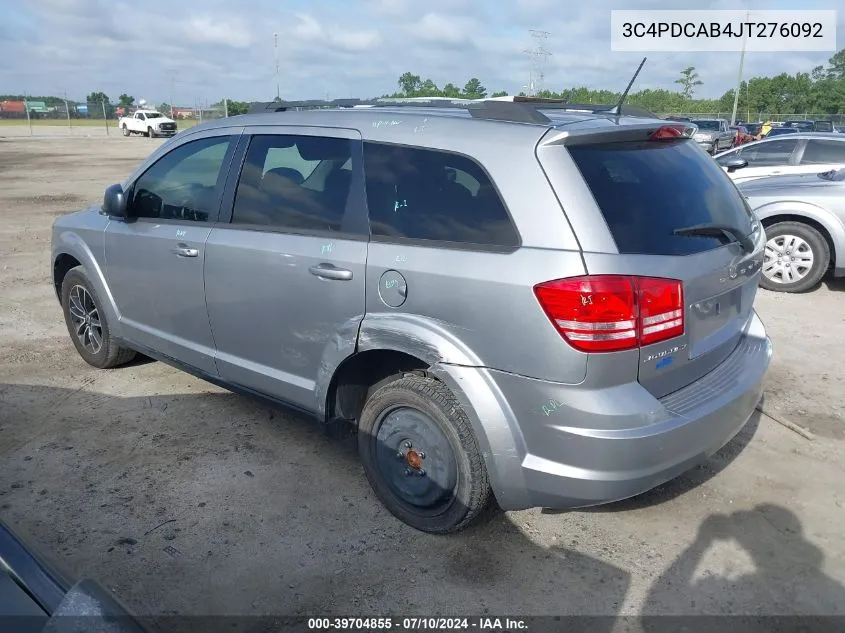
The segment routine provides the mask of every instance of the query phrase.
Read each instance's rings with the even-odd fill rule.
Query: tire
[[[122,129],[122,133],[124,137],[129,137],[131,133],[130,132],[127,127],[126,124],[123,124]]]
[[[828,243],[817,229],[801,222],[780,222],[765,229],[767,242],[765,249],[761,287],[777,292],[800,293],[809,290],[816,286],[827,272],[830,262],[830,251]],[[801,274],[796,279],[789,281],[790,269],[792,275]],[[793,257],[788,263],[785,257]],[[795,266],[800,262],[805,266]]]
[[[146,136],[150,138],[151,139],[155,137],[155,135],[153,130],[150,126],[149,128],[148,126]]]
[[[435,534],[455,533],[470,525],[491,503],[492,495],[487,471],[468,417],[452,392],[442,383],[434,379],[414,374],[384,380],[371,389],[359,420],[358,431],[358,450],[368,479],[375,493],[390,512],[401,521],[420,531]]]
[[[121,348],[116,340],[112,337],[98,296],[80,265],[68,271],[63,281],[61,291],[61,302],[66,323],[70,337],[80,356],[89,364],[100,369],[112,368],[128,362],[136,356],[135,350]],[[93,318],[80,325],[83,313]],[[76,335],[86,324],[88,329],[80,335]],[[99,333],[99,337],[90,335],[91,331]],[[78,310],[81,305],[85,311]],[[100,345],[96,346],[98,337]],[[94,324],[99,322],[99,328]]]

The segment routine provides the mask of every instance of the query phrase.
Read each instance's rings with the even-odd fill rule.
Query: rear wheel
[[[121,348],[116,340],[112,337],[98,296],[86,276],[83,268],[79,266],[70,270],[64,278],[61,291],[62,305],[66,323],[71,339],[81,357],[92,366],[102,369],[114,367],[132,360],[136,354],[134,350]]]
[[[130,132],[126,124],[123,124],[122,127],[122,133],[124,137],[128,137],[130,136]]]
[[[475,520],[491,501],[491,491],[487,471],[468,418],[452,392],[442,383],[432,378],[408,374],[378,384],[371,390],[359,420],[358,448],[366,474],[376,494],[391,513],[410,526],[428,533],[451,533],[459,531]]]
[[[807,291],[818,284],[828,269],[830,262],[830,250],[827,242],[817,229],[799,222],[781,222],[766,228],[767,242],[765,248],[761,285],[768,290],[795,293]]]

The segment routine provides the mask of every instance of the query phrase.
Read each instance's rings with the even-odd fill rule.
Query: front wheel
[[[152,127],[148,127],[146,137],[147,135],[150,139],[154,138],[155,134]]]
[[[133,350],[121,348],[112,336],[99,298],[88,279],[82,267],[78,266],[68,272],[63,281],[61,291],[62,306],[66,323],[71,339],[79,354],[88,364],[101,369],[110,368],[128,362],[134,358],[136,354]]]
[[[122,133],[124,137],[128,137],[130,136],[130,132],[126,124],[123,124],[122,129]]]
[[[814,227],[798,222],[781,222],[766,228],[766,242],[762,272],[761,286],[772,291],[795,293],[805,292],[818,284],[828,269],[830,262],[830,251],[827,241]]]
[[[410,526],[425,532],[439,534],[458,532],[474,521],[490,503],[492,498],[488,474],[470,422],[454,394],[442,383],[430,377],[408,374],[376,385],[369,395],[359,420],[358,449],[367,476],[376,494],[391,513]]]

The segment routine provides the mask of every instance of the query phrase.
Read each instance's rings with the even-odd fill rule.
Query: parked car
[[[754,136],[752,136],[744,126],[730,126],[730,129],[734,131],[735,137],[734,145],[738,146],[755,140]]]
[[[763,178],[740,184],[739,188],[764,226],[767,240],[761,285],[770,290],[786,292],[803,292],[815,287],[829,270],[836,277],[845,276],[845,167],[825,172]]]
[[[810,132],[815,131],[815,122],[808,120],[787,120],[782,123],[782,128],[787,128],[796,129],[800,131],[806,132]]]
[[[795,134],[801,132],[800,128],[786,127],[772,127],[772,129],[766,134],[764,138],[770,138],[772,137],[790,134]]]
[[[145,633],[146,629],[107,590],[91,579],[74,580],[70,574],[37,550],[0,519],[0,619],[4,633],[32,633],[41,632],[58,633],[82,631],[107,631],[111,633]]]
[[[124,136],[128,137],[132,134],[141,134],[151,138],[159,136],[174,136],[177,132],[177,125],[175,121],[159,112],[152,110],[137,110],[130,116],[123,117],[119,118],[118,125]]]
[[[764,124],[763,122],[757,122],[755,123],[745,123],[741,124],[746,128],[747,131],[754,139],[759,140],[762,136],[762,131]]]
[[[481,513],[493,496],[503,509],[588,506],[637,495],[688,470],[724,445],[746,422],[758,403],[772,348],[753,306],[763,260],[764,234],[731,179],[695,146],[688,125],[644,117],[564,111],[525,99],[429,107],[376,101],[372,107],[305,109],[281,101],[267,104],[267,112],[220,119],[191,128],[154,151],[125,182],[107,188],[102,206],[59,217],[52,232],[52,277],[73,345],[86,362],[97,368],[116,367],[141,352],[223,386],[307,411],[321,421],[347,424],[358,433],[358,453],[376,494],[394,515],[420,531],[457,532]]]
[[[699,128],[694,136],[694,140],[709,153],[714,154],[724,149],[730,148],[734,146],[735,138],[735,133],[730,129],[727,121],[723,119],[697,119],[690,121]]]
[[[840,131],[834,126],[832,121],[828,120],[824,120],[822,121],[815,121],[814,131],[819,132],[829,132],[836,133]]]
[[[736,183],[763,177],[786,174],[817,173],[845,165],[845,137],[839,134],[823,133],[800,133],[796,131],[788,137],[766,138],[720,154],[715,157],[717,163],[725,169]],[[743,158],[746,166],[735,166],[731,167],[728,163],[736,158]]]

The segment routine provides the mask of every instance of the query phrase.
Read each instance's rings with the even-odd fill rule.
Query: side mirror
[[[731,173],[748,165],[748,161],[746,159],[739,157],[734,157],[725,162],[724,165],[729,173]]]
[[[127,197],[120,184],[114,184],[107,188],[104,195],[103,210],[109,217],[127,218]]]

